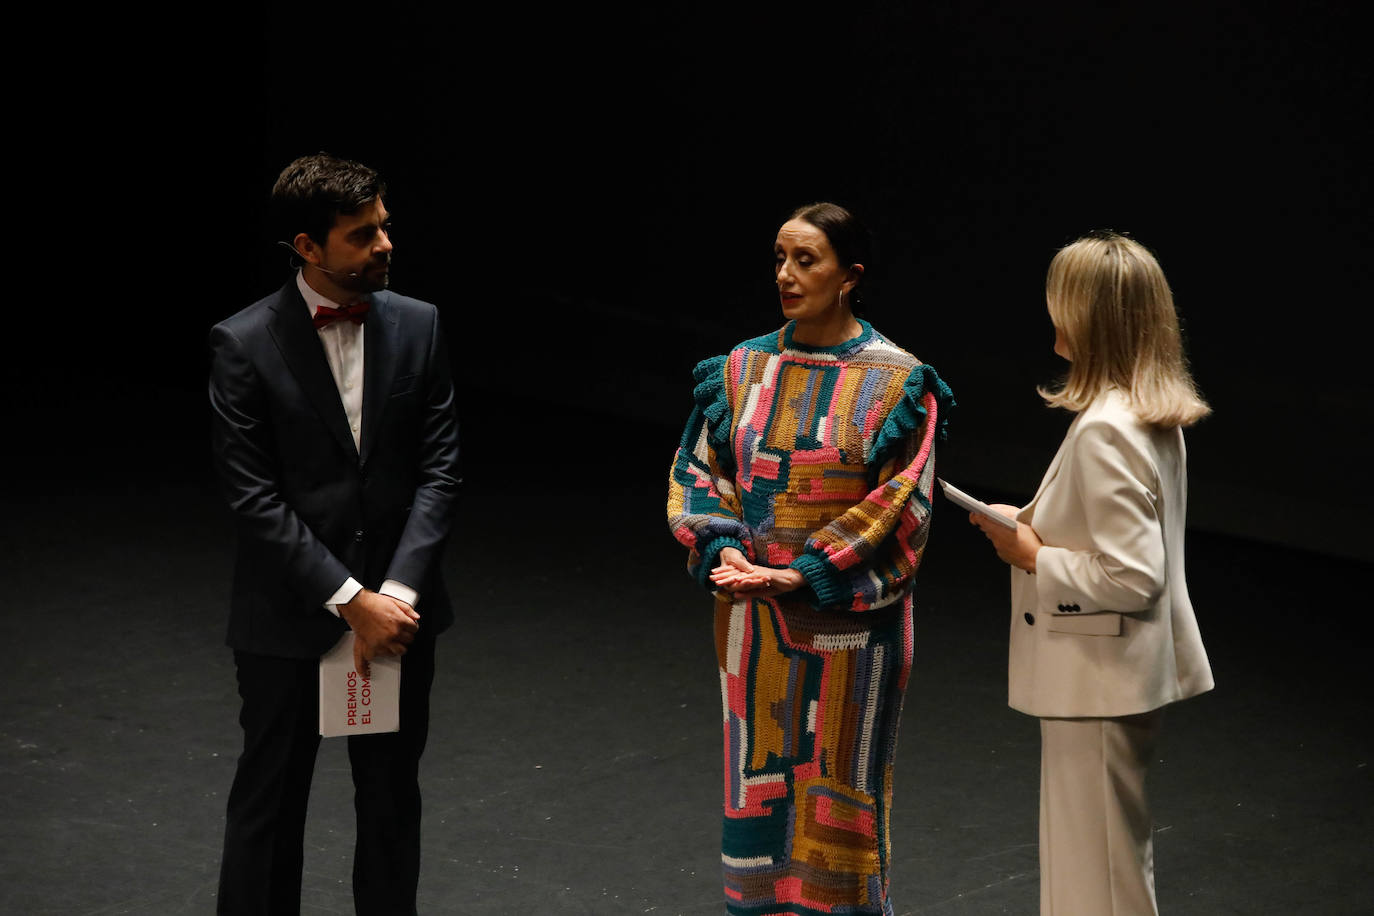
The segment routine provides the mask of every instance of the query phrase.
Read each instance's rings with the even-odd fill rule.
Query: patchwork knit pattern
[[[912,662],[912,586],[928,533],[934,470],[933,447],[943,434],[953,394],[935,372],[861,321],[862,334],[837,347],[815,348],[795,344],[790,324],[696,366],[695,408],[670,471],[668,514],[673,533],[689,550],[689,569],[705,586],[723,548],[737,547],[754,563],[800,570],[808,586],[775,599],[734,600],[721,592],[716,595],[715,638],[723,701],[724,789],[723,864],[728,913],[741,915],[892,914],[888,885],[891,779],[899,717]]]

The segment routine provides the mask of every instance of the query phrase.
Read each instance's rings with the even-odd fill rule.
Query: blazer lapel
[[[285,362],[306,397],[321,417],[336,442],[349,453],[357,454],[341,399],[317,333],[310,319],[309,308],[301,296],[293,279],[284,287],[272,307],[274,315],[269,324],[269,331]]]
[[[375,444],[383,415],[393,383],[397,360],[398,330],[396,313],[390,306],[388,291],[373,293],[371,310],[364,326],[364,382],[360,462],[366,462]]]
[[[1076,430],[1080,413],[1073,420],[1033,497],[1017,514],[1017,519],[1029,524],[1034,514],[1034,507],[1049,485],[1057,475],[1065,457],[1069,452],[1071,443],[1076,434]]]

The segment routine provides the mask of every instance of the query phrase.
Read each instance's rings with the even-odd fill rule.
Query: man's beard
[[[366,270],[348,278],[348,284],[347,288],[354,292],[363,293],[371,293],[387,289],[389,285],[389,259],[382,267],[380,275]]]

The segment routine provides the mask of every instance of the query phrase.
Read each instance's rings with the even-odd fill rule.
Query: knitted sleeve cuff
[[[811,589],[815,593],[817,606],[821,608],[846,607],[850,604],[851,593],[842,575],[828,562],[815,554],[808,552],[797,557],[788,565],[802,573]]]
[[[709,541],[698,550],[700,562],[697,572],[698,581],[708,589],[716,588],[710,580],[711,571],[719,564],[719,554],[726,548],[733,547],[739,550],[748,558],[749,552],[744,543],[735,538],[724,536],[719,536]]]

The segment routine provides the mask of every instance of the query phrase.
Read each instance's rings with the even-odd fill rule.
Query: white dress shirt
[[[348,321],[337,321],[317,330],[332,375],[339,393],[356,449],[360,449],[363,398],[364,342],[363,325]],[[312,319],[321,306],[337,309],[344,306],[318,293],[305,282],[302,271],[298,271],[296,280],[298,288],[310,311]],[[352,600],[364,586],[350,576],[324,605],[332,614],[339,615],[338,606]],[[378,591],[416,607],[419,595],[415,590],[395,580],[387,579]]]

